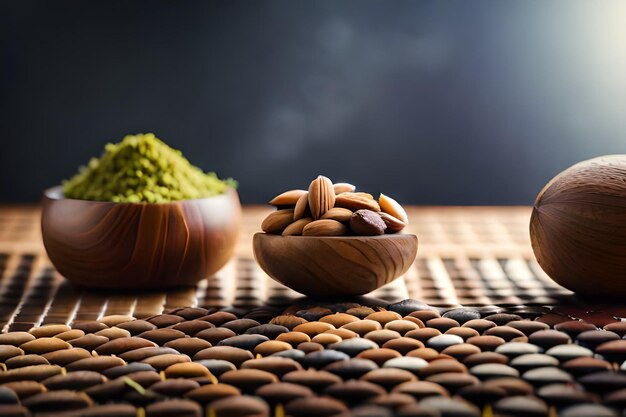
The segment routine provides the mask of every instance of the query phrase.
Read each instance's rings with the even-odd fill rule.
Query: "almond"
[[[317,220],[310,223],[305,226],[302,232],[303,236],[335,236],[344,235],[347,229],[345,225],[335,220],[327,219],[323,219],[321,220]]]
[[[294,210],[292,209],[286,209],[282,210],[278,210],[271,213],[263,220],[261,227],[264,232],[272,234],[280,234],[288,225],[292,223]]]
[[[335,205],[335,194],[332,182],[329,178],[321,175],[311,182],[308,192],[308,203],[312,216],[315,220],[319,219],[324,213]]]
[[[381,193],[379,197],[379,205],[383,212],[385,212],[407,224],[409,223],[408,216],[406,212],[400,204],[392,198]]]
[[[306,193],[306,191],[297,189],[296,190],[292,190],[282,193],[271,200],[268,204],[275,206],[291,206],[295,205],[298,200],[302,195]]]
[[[345,222],[349,221],[352,215],[352,211],[345,208],[335,207],[327,211],[322,217],[322,219],[330,219],[335,220],[341,222]]]
[[[360,192],[355,193],[351,192],[346,192],[336,196],[335,202],[335,206],[349,209],[353,211],[361,209],[368,209],[373,211],[380,212],[381,211],[378,202],[376,202],[371,194]]]
[[[293,236],[302,235],[304,227],[314,220],[310,217],[305,217],[307,218],[302,218],[292,223],[285,228],[282,233],[283,236]]]
[[[386,233],[395,233],[401,231],[406,225],[405,223],[393,216],[387,213],[383,212],[378,213],[386,225],[387,226]]]
[[[304,217],[306,213],[308,206],[308,192],[305,192],[298,200],[296,203],[294,211],[294,220],[298,220]]]
[[[347,183],[335,183],[333,186],[336,195],[343,193],[344,192],[354,192],[356,188],[354,185]]]

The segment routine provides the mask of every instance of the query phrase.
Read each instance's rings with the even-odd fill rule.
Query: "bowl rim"
[[[132,202],[119,202],[96,200],[91,200],[71,198],[65,197],[63,191],[63,185],[57,185],[43,190],[43,196],[48,199],[54,201],[72,201],[94,203],[116,205],[138,206],[155,205],[159,205],[178,204],[188,202],[194,202],[213,199],[226,196],[233,193],[238,194],[236,189],[231,186],[227,186],[227,188],[223,193],[212,196],[193,199],[186,199],[155,203],[141,202],[136,203]]]
[[[395,239],[405,237],[413,237],[418,239],[417,235],[412,233],[394,233],[379,235],[370,236],[364,235],[352,235],[330,236],[309,236],[295,235],[285,236],[278,234],[273,234],[261,231],[253,233],[255,238],[258,235],[263,235],[302,240],[308,239],[312,240],[323,239],[335,240],[354,239],[368,239],[381,240],[391,238]]]

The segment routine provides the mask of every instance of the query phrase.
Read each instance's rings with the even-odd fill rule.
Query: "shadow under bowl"
[[[273,279],[303,294],[314,297],[331,297],[360,295],[368,293],[392,281],[405,273],[412,264],[416,256],[418,243],[416,235],[406,234],[393,234],[377,236],[285,236],[262,233],[256,233],[253,238],[254,255],[261,268]]]
[[[116,289],[162,288],[194,285],[199,281],[210,276],[224,266],[233,255],[238,238],[241,220],[241,207],[236,190],[230,188],[223,194],[207,198],[153,204],[147,203],[119,203],[71,199],[64,197],[62,187],[58,186],[44,191],[41,225],[44,245],[51,261],[59,272],[74,284],[90,287]]]

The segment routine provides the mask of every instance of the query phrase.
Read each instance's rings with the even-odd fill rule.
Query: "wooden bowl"
[[[360,295],[368,293],[394,280],[406,272],[414,261],[417,251],[417,236],[408,234],[393,234],[377,236],[285,236],[262,233],[255,233],[253,240],[253,246],[255,258],[263,270],[275,280],[305,295],[326,297]]]
[[[91,287],[116,289],[159,288],[192,285],[218,271],[233,255],[240,228],[241,208],[237,192],[233,189],[214,197],[165,203],[152,204],[121,203],[90,201],[64,198],[61,186],[46,190],[43,199],[42,226],[43,242],[50,259],[60,273],[75,284]]]

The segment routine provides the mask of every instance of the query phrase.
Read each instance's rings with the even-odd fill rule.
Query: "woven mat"
[[[247,309],[262,305],[285,305],[302,296],[269,278],[255,263],[251,249],[251,238],[269,209],[257,207],[246,208],[244,212],[244,226],[236,257],[214,276],[203,281],[195,288],[184,288],[173,291],[122,293],[91,291],[74,287],[55,272],[46,256],[41,242],[39,226],[39,212],[37,207],[0,207],[0,327],[4,330],[26,330],[45,323],[70,323],[74,321],[95,320],[105,315],[120,314],[144,318],[178,306],[198,306],[206,308],[232,306]],[[409,298],[420,299],[434,306],[449,307],[460,305],[550,305],[575,303],[574,295],[549,279],[537,264],[530,246],[528,231],[529,207],[437,207],[433,208],[412,208],[408,210],[412,223],[409,230],[419,237],[418,256],[414,265],[405,276],[372,293],[368,297],[389,302]]]

